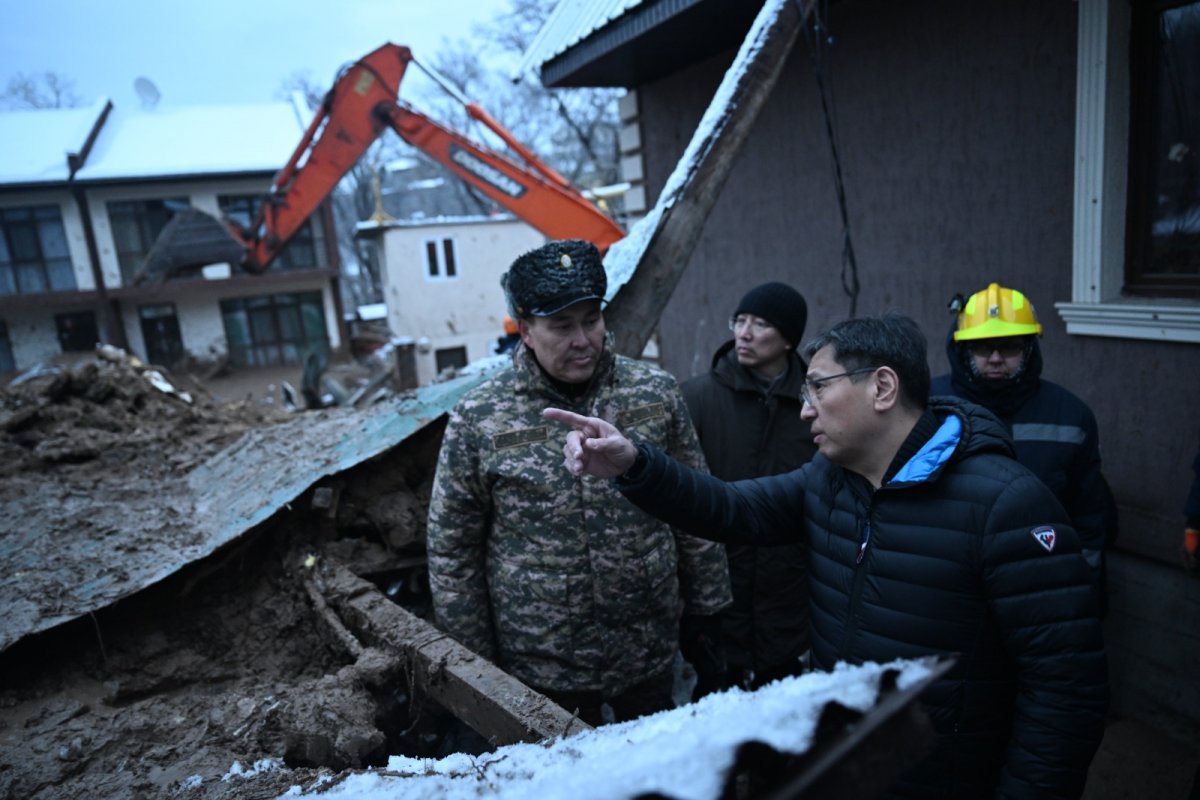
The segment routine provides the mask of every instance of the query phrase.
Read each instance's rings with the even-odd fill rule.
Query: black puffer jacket
[[[789,351],[787,371],[780,381],[766,388],[739,362],[732,339],[716,351],[710,371],[682,383],[682,389],[711,474],[727,481],[789,472],[808,462],[815,453],[809,423],[800,419],[800,393],[807,367],[794,351]],[[805,546],[800,543],[762,548],[741,544],[726,545],[734,602],[722,614],[726,654],[731,668],[753,670],[759,683],[784,675],[799,673],[799,658],[809,647],[809,609]]]
[[[1102,735],[1108,700],[1106,661],[1095,600],[1077,536],[1044,484],[1010,457],[1012,447],[1001,424],[988,411],[953,398],[936,399],[900,451],[880,490],[819,455],[793,473],[728,484],[686,469],[654,450],[642,448],[648,462],[634,479],[617,481],[631,501],[686,531],[717,540],[732,538],[759,544],[808,538],[810,555],[813,656],[817,667],[956,653],[957,665],[922,696],[941,740],[938,749],[893,789],[897,795],[953,798],[999,796],[1017,798],[1077,797],[1081,793],[1089,764]]]
[[[932,379],[931,395],[953,395],[984,406],[1003,422],[1014,442],[1017,459],[1037,475],[1054,493],[1064,507],[1081,540],[1085,556],[1098,575],[1102,568],[1101,554],[1118,536],[1118,512],[1114,497],[1102,473],[1097,422],[1092,411],[1085,402],[1064,387],[1042,378],[1043,362],[1039,341],[1035,338],[1024,370],[1018,378],[999,387],[992,387],[974,377],[968,369],[953,338],[953,327],[947,335],[946,350],[952,372]]]

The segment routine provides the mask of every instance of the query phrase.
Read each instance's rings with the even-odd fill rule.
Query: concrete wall
[[[961,3],[860,0],[832,5],[829,28],[835,42],[823,76],[831,91],[851,232],[861,290],[854,305],[844,288],[843,239],[831,153],[809,51],[801,39],[738,161],[706,226],[683,279],[661,316],[661,362],[681,380],[706,369],[714,349],[728,337],[725,321],[743,291],[765,280],[789,281],[805,294],[809,307],[808,335],[841,318],[896,310],[914,317],[926,330],[934,374],[947,371],[944,340],[952,320],[945,305],[955,292],[972,293],[994,280],[1024,290],[1035,302],[1042,324],[1047,377],[1070,388],[1091,405],[1099,421],[1106,472],[1122,510],[1120,549],[1142,556],[1109,623],[1114,653],[1137,653],[1132,634],[1167,645],[1178,642],[1177,629],[1200,630],[1200,612],[1195,605],[1175,607],[1171,622],[1132,610],[1169,606],[1179,578],[1175,557],[1182,528],[1181,510],[1200,433],[1195,397],[1200,389],[1200,345],[1069,335],[1053,304],[1072,299],[1077,3],[1033,0]],[[733,57],[733,52],[639,89],[645,170],[650,198],[657,196]],[[1118,710],[1145,708],[1145,692],[1159,692],[1156,707],[1194,725],[1200,715],[1194,696],[1181,703],[1166,687],[1195,677],[1178,661],[1158,660],[1151,678],[1130,662],[1118,687]]]
[[[546,242],[545,236],[523,222],[511,219],[484,219],[390,227],[383,235],[384,293],[389,328],[395,335],[416,340],[417,381],[424,386],[436,378],[436,350],[466,346],[468,363],[492,355],[496,339],[502,335],[507,308],[499,280],[517,256]],[[426,270],[425,241],[452,238],[457,256],[457,276],[453,278],[430,278]]]

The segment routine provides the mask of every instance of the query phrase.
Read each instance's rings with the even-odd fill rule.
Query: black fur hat
[[[606,274],[597,248],[589,242],[581,240],[551,241],[518,257],[500,279],[513,317],[538,316],[550,316],[576,303],[587,300],[603,300],[607,286]]]

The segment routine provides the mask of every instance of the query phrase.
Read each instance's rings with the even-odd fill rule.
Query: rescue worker
[[[553,427],[540,414],[546,405],[558,405],[613,421],[694,467],[704,468],[703,456],[676,381],[659,367],[614,354],[601,309],[607,278],[597,249],[587,241],[553,241],[518,257],[501,280],[521,338],[510,365],[464,396],[449,417],[437,466],[428,519],[428,564],[437,624],[458,641],[595,726],[605,720],[604,703],[618,722],[674,706],[672,692],[681,614],[713,615],[731,602],[728,575],[722,546],[683,535],[632,506],[607,481],[573,478],[562,470],[562,456]]]
[[[957,297],[950,307],[957,313],[945,345],[951,372],[933,379],[932,395],[954,395],[983,406],[1000,418],[1014,441],[1017,459],[1047,484],[1066,511],[1082,543],[1084,557],[1091,566],[1103,610],[1105,606],[1104,551],[1117,538],[1118,510],[1110,488],[1102,473],[1097,422],[1089,406],[1069,390],[1042,377],[1043,360],[1038,340],[1043,330],[1030,300],[1022,292],[993,283],[964,301]]]
[[[1048,488],[1016,460],[1006,430],[983,408],[952,397],[930,399],[926,339],[912,319],[893,315],[840,322],[803,346],[808,363],[803,411],[819,451],[808,464],[790,473],[728,483],[682,465],[651,444],[631,441],[609,422],[550,407],[544,415],[572,427],[564,445],[565,467],[570,474],[613,478],[626,497],[659,518],[708,539],[766,545],[801,540],[809,545],[813,666],[829,671],[839,662],[861,663],[953,653],[956,661],[921,694],[938,739],[937,748],[890,789],[890,796],[929,798],[1078,798],[1103,733],[1109,694],[1101,624],[1087,564],[1081,556],[1078,537]]]
[[[788,472],[806,463],[816,451],[807,422],[801,419],[801,392],[807,367],[796,351],[802,340],[807,314],[804,296],[786,283],[768,282],[749,289],[737,304],[729,323],[735,337],[716,350],[710,370],[683,383],[682,389],[712,475],[729,481]],[[801,673],[809,644],[808,586],[804,548],[801,543],[761,549],[745,544],[726,544],[733,595],[733,606],[720,614],[727,674],[709,677],[699,668],[695,697],[734,685],[753,689],[777,679]]]

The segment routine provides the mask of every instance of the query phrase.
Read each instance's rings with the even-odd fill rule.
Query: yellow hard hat
[[[1041,334],[1042,326],[1038,323],[1032,303],[1021,292],[992,283],[987,288],[972,295],[959,310],[957,326],[954,336],[955,342],[964,341]]]

